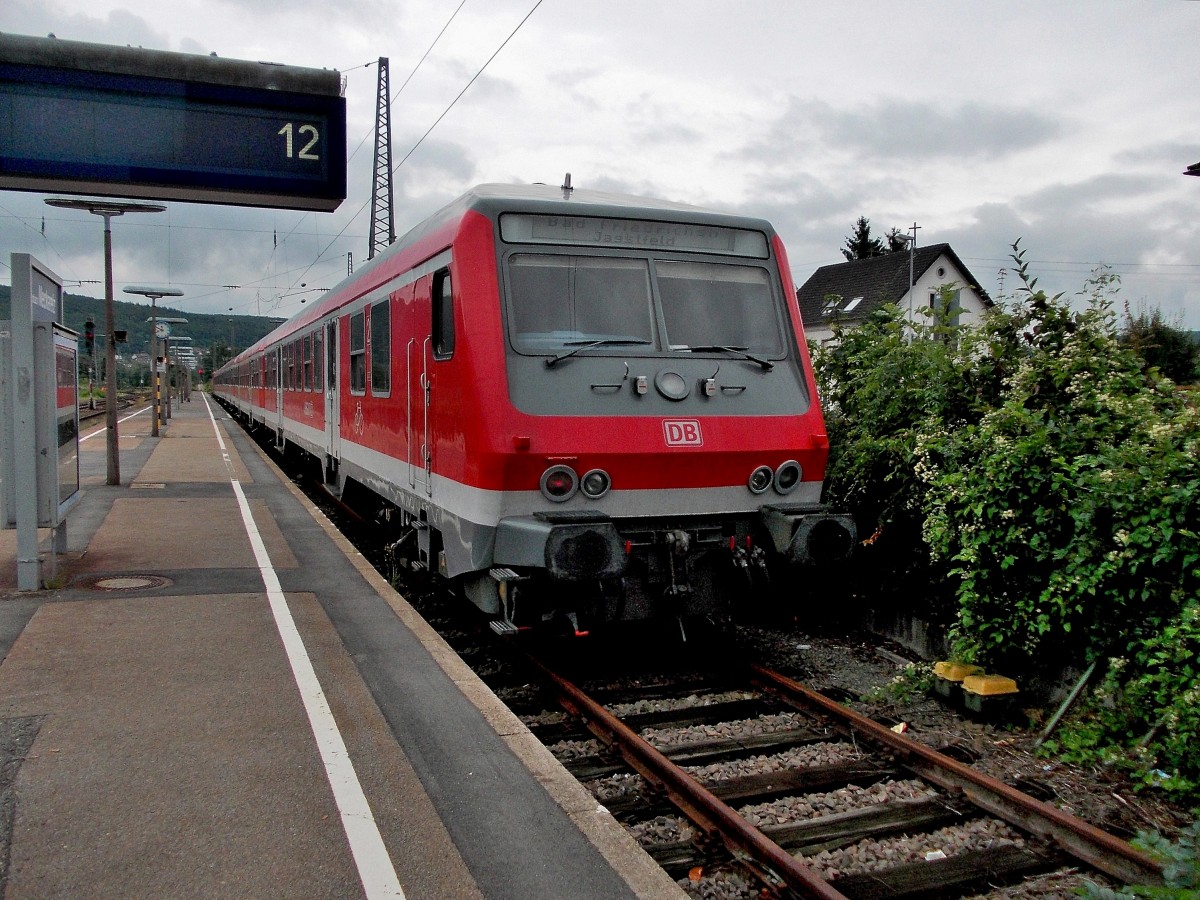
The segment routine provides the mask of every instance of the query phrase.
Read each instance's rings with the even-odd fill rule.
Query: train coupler
[[[754,572],[764,581],[770,581],[770,574],[767,555],[765,551],[761,546],[756,545],[749,551],[749,563],[753,568]]]

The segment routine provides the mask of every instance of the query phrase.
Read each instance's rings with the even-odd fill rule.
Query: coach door
[[[407,437],[407,459],[409,474],[409,486],[414,490],[423,490],[427,495],[432,496],[432,448],[429,431],[431,392],[429,365],[430,338],[409,338],[406,349],[407,417],[406,427]]]
[[[267,353],[267,369],[268,389],[274,395],[274,409],[272,414],[273,424],[276,435],[283,436],[283,388],[282,384],[281,347],[277,346]]]
[[[326,325],[325,342],[325,421],[327,461],[337,459],[339,454],[339,421],[340,407],[337,382],[339,374],[338,359],[337,319],[332,319]]]

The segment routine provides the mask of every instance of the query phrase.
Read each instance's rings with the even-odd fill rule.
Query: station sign
[[[38,528],[52,528],[54,553],[66,551],[65,515],[80,499],[78,391],[78,334],[60,324],[63,313],[63,280],[29,254],[12,253],[11,319],[0,323],[0,527],[17,529],[17,582],[19,590],[36,590],[41,582]]]
[[[346,115],[340,72],[180,53],[0,34],[0,189],[185,201],[321,211],[334,211],[346,197]]]

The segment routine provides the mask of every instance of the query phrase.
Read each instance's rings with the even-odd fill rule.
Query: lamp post
[[[183,295],[182,291],[176,288],[162,287],[131,286],[123,288],[125,293],[141,295],[150,298],[152,313],[150,320],[152,337],[151,348],[152,389],[153,395],[152,437],[159,437],[161,403],[160,398],[160,388],[161,382],[158,369],[158,319],[155,304],[158,299],[167,296],[179,297]]]
[[[106,342],[105,371],[107,444],[107,485],[117,485],[121,484],[119,459],[115,324],[112,265],[111,218],[128,213],[152,213],[165,211],[166,207],[159,204],[53,198],[45,201],[48,205],[59,208],[81,210],[104,217]]]
[[[164,346],[164,361],[167,377],[166,402],[163,423],[172,417],[173,384],[175,375],[175,357],[172,353],[171,343],[178,339],[170,335],[169,326],[173,324],[185,324],[189,321],[185,318],[171,317],[158,317],[159,329],[168,332],[163,336]]]
[[[916,233],[919,227],[915,221],[910,228],[911,234],[895,235],[901,242],[908,246],[909,252],[909,260],[908,317],[911,328],[915,321],[913,303],[915,250],[916,242]]]

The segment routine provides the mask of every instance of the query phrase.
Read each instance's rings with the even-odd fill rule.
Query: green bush
[[[1148,853],[1163,864],[1163,886],[1133,886],[1123,890],[1113,890],[1088,883],[1083,890],[1083,896],[1096,900],[1131,900],[1135,898],[1158,898],[1162,900],[1183,900],[1198,897],[1200,886],[1200,822],[1194,822],[1173,841],[1156,832],[1141,832],[1133,842],[1134,846]]]
[[[1022,288],[1012,309],[996,310],[979,327],[959,328],[935,321],[908,332],[897,310],[887,310],[813,355],[827,408],[831,446],[828,500],[851,508],[862,532],[876,538],[864,551],[876,563],[859,565],[862,593],[887,600],[919,585],[933,600],[919,611],[938,616],[951,631],[956,657],[1015,675],[1043,673],[1111,658],[1101,689],[1060,739],[1059,749],[1082,759],[1122,759],[1156,786],[1188,795],[1200,781],[1200,626],[1195,605],[1200,589],[1200,417],[1183,394],[1118,339],[1112,302],[1117,279],[1102,270],[1089,282],[1078,311],[1061,296],[1049,297],[1035,288],[1018,245],[1013,246]]]
[[[859,589],[875,598],[908,606],[915,596],[926,614],[946,613],[953,596],[942,569],[932,565],[922,537],[927,488],[914,465],[917,442],[933,421],[955,427],[976,420],[995,395],[1001,379],[997,356],[977,353],[980,335],[940,323],[928,309],[928,322],[911,327],[895,305],[879,308],[859,327],[845,330],[834,324],[835,341],[812,350],[831,447],[826,483],[829,498],[854,514],[864,543],[859,556],[867,558],[853,567],[851,577],[866,576]]]

